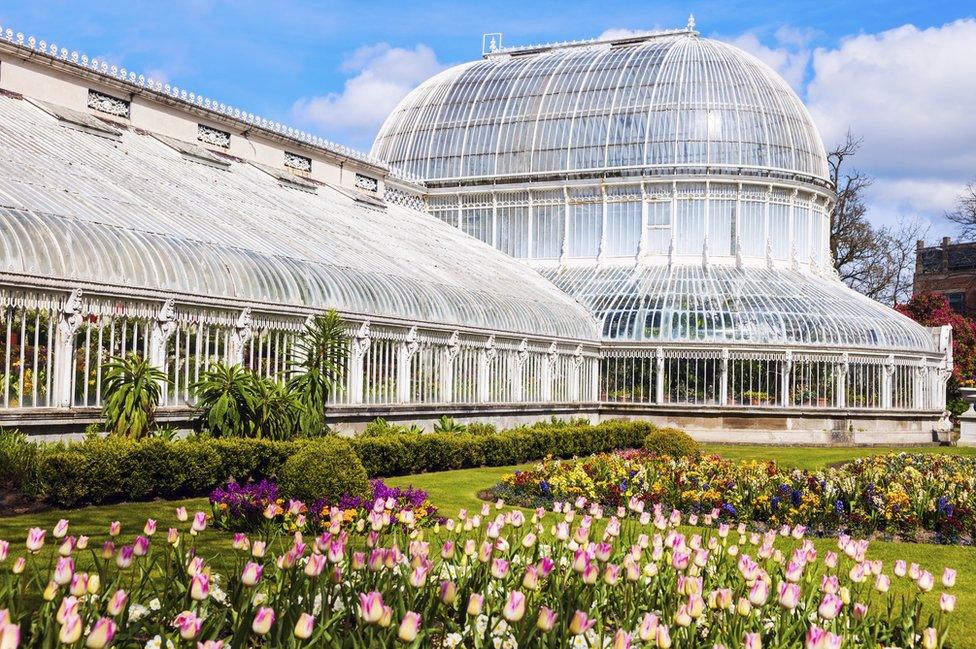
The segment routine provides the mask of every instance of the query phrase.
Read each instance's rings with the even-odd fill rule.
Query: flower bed
[[[784,469],[771,462],[733,462],[714,455],[674,459],[642,451],[626,451],[570,461],[546,460],[530,470],[514,473],[486,494],[487,498],[504,497],[528,506],[546,505],[580,497],[614,507],[635,497],[644,502],[696,513],[711,513],[723,520],[761,522],[775,528],[782,524],[807,526],[819,533],[883,534],[910,539],[970,542],[976,532],[976,458],[942,454],[889,454],[853,460],[843,465],[814,472]]]
[[[569,504],[558,506],[555,520],[542,521],[543,509],[531,515],[486,503],[479,514],[461,513],[432,530],[423,530],[411,513],[418,497],[402,494],[374,500],[365,518],[347,518],[339,507],[329,512],[327,528],[319,534],[307,520],[301,534],[271,533],[266,539],[234,534],[231,570],[219,575],[196,550],[195,541],[211,522],[202,511],[191,517],[178,509],[181,529],[158,530],[152,519],[135,535],[125,535],[116,522],[109,527],[112,540],[93,552],[94,569],[81,570],[87,537],[72,535],[68,520],[51,530],[31,529],[24,546],[0,543],[0,646],[124,646],[221,648],[226,647],[609,647],[832,647],[918,646],[934,649],[943,645],[955,604],[953,571],[947,569],[940,580],[946,592],[935,596],[936,576],[899,560],[890,567],[869,557],[869,542],[840,537],[836,551],[818,551],[798,526],[759,534],[721,524],[701,534],[685,535],[675,529],[684,521],[680,513],[645,507],[637,498],[607,518],[598,504],[578,512]]]
[[[309,507],[299,501],[280,499],[278,485],[268,480],[242,485],[233,482],[212,492],[210,496],[213,525],[220,529],[239,532],[261,532],[267,535],[279,529],[289,532],[320,532],[329,526],[333,516],[340,516],[344,524],[361,520],[366,522],[373,511],[396,511],[398,518],[410,519],[417,527],[430,527],[444,520],[437,515],[437,508],[430,502],[426,491],[412,488],[390,487],[379,479],[370,481],[370,497],[363,497],[346,494],[341,497],[335,507],[324,500],[314,503]]]

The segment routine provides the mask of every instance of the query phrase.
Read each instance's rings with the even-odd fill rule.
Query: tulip
[[[43,599],[46,601],[53,601],[57,595],[58,591],[58,585],[54,581],[50,581],[47,585],[45,589],[42,594]]]
[[[945,593],[941,593],[939,605],[941,610],[945,612],[953,612],[955,608],[956,601],[956,597],[957,596]]]
[[[798,584],[793,583],[781,582],[778,589],[778,601],[783,608],[791,610],[797,607],[799,603],[801,595],[801,590]]]
[[[109,535],[114,537],[118,536],[121,532],[121,521],[114,521],[110,523],[109,530]]]
[[[157,529],[157,521],[151,518],[147,518],[143,531],[146,536],[153,536]]]
[[[323,555],[311,555],[307,560],[304,571],[307,576],[312,577],[319,577],[323,571],[326,564],[326,557]]]
[[[443,603],[449,606],[453,605],[457,598],[457,593],[458,589],[456,584],[450,580],[441,581],[440,590],[440,598]]]
[[[466,611],[469,616],[476,617],[481,614],[484,602],[484,596],[479,593],[471,593]]]
[[[175,528],[169,528],[167,532],[167,543],[171,545],[175,546],[179,543],[180,537],[179,531]]]
[[[585,633],[595,625],[596,620],[588,617],[586,613],[576,610],[570,622],[569,631],[571,635],[581,635]]]
[[[657,645],[659,649],[669,649],[672,645],[669,629],[667,626],[662,625],[657,628]]]
[[[103,649],[110,645],[117,629],[116,623],[109,618],[102,617],[95,622],[86,640],[85,646],[90,649]]]
[[[759,633],[751,632],[745,634],[745,649],[761,649],[762,645],[761,636]]]
[[[937,629],[929,627],[923,631],[921,640],[923,649],[935,649],[938,645],[938,640]]]
[[[75,573],[72,577],[70,582],[69,591],[73,596],[80,597],[88,592],[89,576],[85,573]]]
[[[116,563],[120,569],[128,569],[133,563],[135,554],[133,546],[123,546],[116,557]]]
[[[659,624],[658,617],[652,613],[646,613],[642,619],[638,627],[637,634],[640,639],[644,642],[648,642],[656,639],[657,631]]]
[[[392,621],[392,608],[388,606],[383,606],[382,613],[378,622],[377,625],[383,628],[387,628],[391,625]]]
[[[538,629],[545,633],[550,631],[554,628],[557,615],[553,610],[543,606],[544,607],[540,607],[539,614],[536,625]]]
[[[919,589],[923,592],[928,592],[933,589],[935,582],[934,575],[927,571],[920,572],[916,582]]]
[[[191,611],[183,611],[173,621],[172,626],[179,629],[180,637],[185,640],[191,640],[199,634],[202,627],[203,619],[198,617]]]
[[[750,590],[748,597],[750,602],[755,605],[760,607],[764,605],[768,599],[769,595],[769,584],[762,580],[757,580]]]
[[[744,597],[740,597],[737,602],[736,609],[737,613],[744,617],[750,616],[752,608],[750,601]]]
[[[109,600],[106,606],[106,609],[109,614],[113,616],[118,616],[124,611],[127,600],[127,595],[124,590],[118,589]]]
[[[905,560],[897,560],[894,565],[894,574],[899,577],[904,577],[907,573],[907,569]]]
[[[137,556],[141,557],[144,556],[148,553],[149,545],[149,539],[144,536],[139,536],[134,540],[133,547],[133,553]]]
[[[187,511],[185,507],[178,507],[176,510],[176,517],[178,521],[183,522],[187,521],[188,519]]]
[[[254,541],[251,548],[251,552],[252,556],[256,558],[260,558],[264,557],[266,549],[266,543],[262,541]]]
[[[102,547],[101,554],[102,558],[106,560],[111,559],[114,554],[115,550],[115,545],[110,541],[106,541]]]
[[[58,637],[61,643],[70,645],[75,643],[80,639],[83,629],[83,623],[81,618],[76,612],[66,617],[61,624]]]
[[[818,608],[818,613],[822,619],[831,620],[838,616],[843,606],[843,602],[841,598],[833,594],[827,593]]]
[[[692,622],[692,618],[689,613],[687,604],[683,603],[679,605],[674,617],[674,620],[677,625],[681,627],[686,627],[690,626]]]
[[[24,572],[26,565],[26,557],[18,557],[14,562],[11,568],[11,572],[18,575]]]
[[[503,616],[510,622],[516,622],[522,619],[525,613],[526,601],[525,596],[519,591],[511,591],[503,608]]]
[[[194,514],[194,517],[191,526],[191,531],[197,533],[203,532],[207,526],[207,517],[205,513],[201,511],[199,511]]]
[[[853,607],[853,615],[855,619],[860,620],[866,616],[867,612],[867,605],[860,602],[856,602]]]
[[[398,638],[405,643],[412,643],[417,637],[419,633],[421,625],[421,619],[418,613],[411,611],[406,611],[398,629]]]
[[[612,645],[613,649],[631,649],[631,635],[622,629],[618,629],[617,633],[614,636]]]
[[[0,649],[16,649],[20,642],[20,625],[11,623],[8,621],[0,623]]]
[[[200,572],[192,577],[190,589],[191,598],[197,601],[203,601],[207,599],[209,595],[210,586],[209,581],[209,576],[205,573]]]
[[[60,519],[53,529],[52,534],[55,538],[59,539],[65,537],[67,533],[69,525],[69,521],[65,519]]]
[[[361,593],[359,595],[360,600],[361,616],[366,623],[373,624],[379,622],[383,614],[383,602],[382,595],[378,592],[374,591],[367,594]]]
[[[260,607],[255,614],[252,624],[252,631],[258,635],[266,635],[270,630],[275,620],[275,614],[272,608],[268,607]]]
[[[259,564],[252,562],[248,562],[244,567],[242,574],[241,581],[245,586],[252,587],[259,583],[263,573],[263,567]]]
[[[890,584],[890,578],[886,575],[880,574],[876,576],[875,584],[875,588],[878,592],[883,593],[889,592]]]
[[[4,540],[0,540],[0,562],[6,561],[8,557],[9,553],[9,542]]]
[[[842,637],[829,632],[816,626],[812,626],[807,631],[805,643],[805,649],[841,649]]]
[[[64,624],[69,617],[78,615],[79,601],[76,597],[70,596],[63,599],[56,614],[56,619],[59,624]]]
[[[301,640],[307,640],[312,635],[315,624],[315,618],[307,613],[303,612],[298,619],[294,631],[295,637]]]
[[[956,579],[956,570],[946,567],[942,575],[942,585],[946,588],[950,588],[954,586]]]
[[[53,578],[54,582],[61,586],[68,584],[71,580],[74,573],[74,561],[69,557],[59,557],[56,563]]]
[[[28,533],[26,544],[26,549],[32,554],[40,551],[44,544],[44,538],[46,533],[43,529],[37,528],[31,528]]]
[[[503,579],[507,576],[509,568],[509,562],[501,558],[497,558],[492,562],[491,571],[492,576],[498,579]]]

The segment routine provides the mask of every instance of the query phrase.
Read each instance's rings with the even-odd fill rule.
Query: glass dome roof
[[[605,340],[682,343],[691,342],[851,348],[915,351],[933,351],[932,334],[914,321],[850,289],[837,280],[789,270],[760,268],[643,265],[622,267],[591,266],[541,269],[542,274],[587,306],[600,322]]]
[[[786,82],[758,59],[726,43],[700,38],[693,31],[620,42],[600,42],[580,47],[560,47],[496,54],[443,71],[411,92],[385,122],[374,143],[371,154],[430,181],[525,175],[652,169],[734,169],[764,173],[771,170],[824,181],[829,177],[823,144],[807,110]]]
[[[84,285],[93,284],[280,305],[335,308],[341,312],[529,336],[596,339],[594,320],[578,304],[524,265],[426,214],[395,205],[382,209],[366,206],[338,189],[321,185],[313,193],[283,186],[272,174],[248,163],[225,161],[226,169],[189,160],[169,144],[149,135],[123,131],[119,141],[60,125],[56,118],[24,100],[0,96],[0,252],[0,271]]]

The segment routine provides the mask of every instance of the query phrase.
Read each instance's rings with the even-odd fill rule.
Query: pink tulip
[[[59,557],[56,563],[53,578],[54,582],[61,586],[69,584],[74,574],[74,561],[69,557]]]
[[[540,608],[536,627],[544,633],[551,631],[555,625],[557,615],[553,610],[543,606]]]
[[[60,519],[56,524],[53,529],[52,534],[55,538],[60,539],[66,536],[68,529],[69,525],[69,521],[65,519]]]
[[[135,554],[133,546],[123,546],[116,557],[116,563],[120,569],[127,569],[133,564]]]
[[[8,557],[9,553],[9,549],[10,545],[8,541],[0,540],[0,562],[6,561]]]
[[[472,593],[469,598],[468,605],[466,610],[468,615],[472,617],[476,617],[481,614],[485,597],[479,593]]]
[[[411,611],[407,611],[404,615],[398,630],[398,636],[400,640],[406,643],[412,643],[417,637],[421,627],[421,619],[418,613]]]
[[[194,514],[194,517],[191,526],[191,531],[198,533],[202,532],[206,529],[207,525],[207,517],[205,513],[201,511],[199,511]]]
[[[501,558],[497,558],[492,562],[491,571],[492,576],[498,579],[503,579],[507,576],[509,568],[509,562]]]
[[[757,580],[750,590],[748,597],[752,604],[758,606],[763,606],[769,598],[769,584],[762,580]]]
[[[510,622],[515,622],[521,620],[525,613],[526,601],[525,596],[519,591],[511,591],[508,595],[508,597],[503,609],[503,616]]]
[[[85,646],[89,649],[103,649],[111,644],[117,629],[116,623],[109,618],[102,617],[95,622],[86,640]]]
[[[148,553],[149,545],[149,539],[145,536],[139,536],[134,540],[133,547],[133,551],[135,555],[140,557],[144,556]]]
[[[106,609],[109,614],[113,616],[119,616],[125,609],[127,599],[127,595],[124,590],[118,589],[109,600],[106,606]]]
[[[259,564],[252,562],[248,562],[244,567],[241,578],[242,584],[248,587],[252,587],[259,583],[263,573],[263,567]]]
[[[20,643],[20,625],[5,621],[0,624],[0,649],[16,649]]]
[[[70,645],[75,643],[80,639],[83,629],[83,623],[81,617],[77,614],[73,614],[65,618],[61,625],[58,636],[61,643]]]
[[[828,620],[836,619],[843,607],[843,602],[840,597],[830,593],[827,593],[818,608],[818,612],[821,618]]]
[[[167,532],[167,543],[174,546],[178,544],[180,537],[179,531],[175,528],[169,528]]]
[[[632,645],[631,640],[631,635],[622,629],[619,629],[614,636],[612,645],[613,649],[630,649]]]
[[[657,631],[659,624],[658,617],[652,613],[646,613],[639,624],[637,633],[639,638],[644,642],[648,642],[656,639]]]
[[[255,614],[252,624],[252,631],[258,635],[266,635],[270,630],[275,620],[275,614],[273,609],[269,607],[260,607]]]
[[[453,605],[457,598],[457,593],[458,589],[456,584],[453,581],[445,580],[440,583],[440,598],[443,603],[449,606]]]
[[[312,554],[307,560],[304,571],[307,576],[312,577],[316,577],[320,576],[324,569],[326,564],[326,557],[323,555]]]
[[[950,588],[954,586],[956,579],[957,574],[955,569],[946,567],[942,575],[942,585],[946,588]]]
[[[940,609],[945,612],[953,612],[955,608],[956,601],[956,597],[957,596],[945,593],[942,593],[940,597]]]
[[[867,605],[860,602],[856,602],[853,607],[853,615],[855,619],[859,620],[863,619],[867,614]]]
[[[44,538],[46,533],[43,529],[37,528],[31,528],[28,533],[26,544],[27,550],[32,554],[40,551],[44,544]]]
[[[572,635],[582,635],[592,628],[597,621],[588,617],[586,613],[576,610],[570,622],[569,630]]]
[[[86,573],[75,573],[72,577],[70,583],[69,592],[76,597],[80,597],[88,591],[89,577]]]
[[[69,617],[78,615],[79,605],[79,601],[77,597],[70,596],[63,599],[60,604],[56,615],[56,619],[59,624],[64,624]]]
[[[147,536],[151,536],[155,534],[157,529],[157,521],[149,517],[146,521],[143,532]]]
[[[369,593],[360,593],[359,595],[362,619],[367,623],[372,624],[379,622],[383,614],[383,607],[384,605],[382,595],[378,592],[374,591]]]
[[[256,558],[260,558],[264,557],[266,549],[266,543],[262,541],[254,541],[251,547],[251,552],[252,556]]]
[[[805,642],[805,649],[840,649],[842,641],[842,637],[829,632],[816,626],[811,626],[807,632]]]
[[[798,584],[793,583],[781,582],[778,589],[778,600],[781,606],[786,609],[791,610],[798,606],[801,596],[801,590]]]
[[[922,633],[921,641],[923,649],[936,649],[938,645],[938,638],[937,629],[928,626]]]
[[[191,598],[197,601],[203,601],[207,599],[209,595],[210,586],[209,581],[209,577],[206,573],[200,572],[192,577],[190,588],[190,592]]]
[[[923,592],[929,592],[934,588],[935,580],[933,574],[927,571],[921,571],[917,579],[917,587]]]
[[[121,521],[114,521],[110,523],[109,530],[109,535],[113,537],[118,536],[121,532]]]
[[[745,649],[761,649],[762,645],[761,636],[759,633],[751,632],[745,634],[745,641],[744,643]]]
[[[669,649],[672,645],[669,628],[664,625],[660,625],[657,629],[657,645],[659,649]]]
[[[185,507],[177,507],[176,510],[176,517],[178,521],[183,522],[187,521],[188,519],[187,511]]]
[[[889,592],[890,584],[890,578],[886,575],[880,574],[876,576],[875,584],[875,588],[878,592],[883,593]]]
[[[894,565],[894,574],[899,577],[904,577],[907,573],[907,566],[905,560],[897,560]]]
[[[295,637],[301,640],[306,640],[312,636],[315,624],[315,618],[307,613],[303,612],[298,619],[294,631]]]

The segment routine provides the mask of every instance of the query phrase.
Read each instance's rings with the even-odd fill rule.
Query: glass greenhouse
[[[269,377],[284,379],[297,335],[310,315],[335,307],[349,325],[350,368],[330,414],[334,421],[360,423],[377,416],[425,423],[443,414],[516,423],[556,413],[647,417],[681,423],[694,432],[717,429],[765,431],[768,440],[786,429],[823,442],[825,429],[881,429],[892,422],[915,441],[928,434],[941,411],[951,359],[949,330],[929,330],[846,288],[832,271],[828,242],[833,195],[822,142],[804,106],[786,83],[765,65],[728,44],[701,38],[691,29],[616,40],[492,50],[480,60],[443,71],[409,94],[383,125],[368,156],[190,92],[0,28],[0,330],[0,425],[63,429],[93,421],[102,402],[101,375],[107,359],[132,350],[144,355],[169,376],[164,402],[176,422],[195,400],[189,387],[213,361],[238,363]]]

